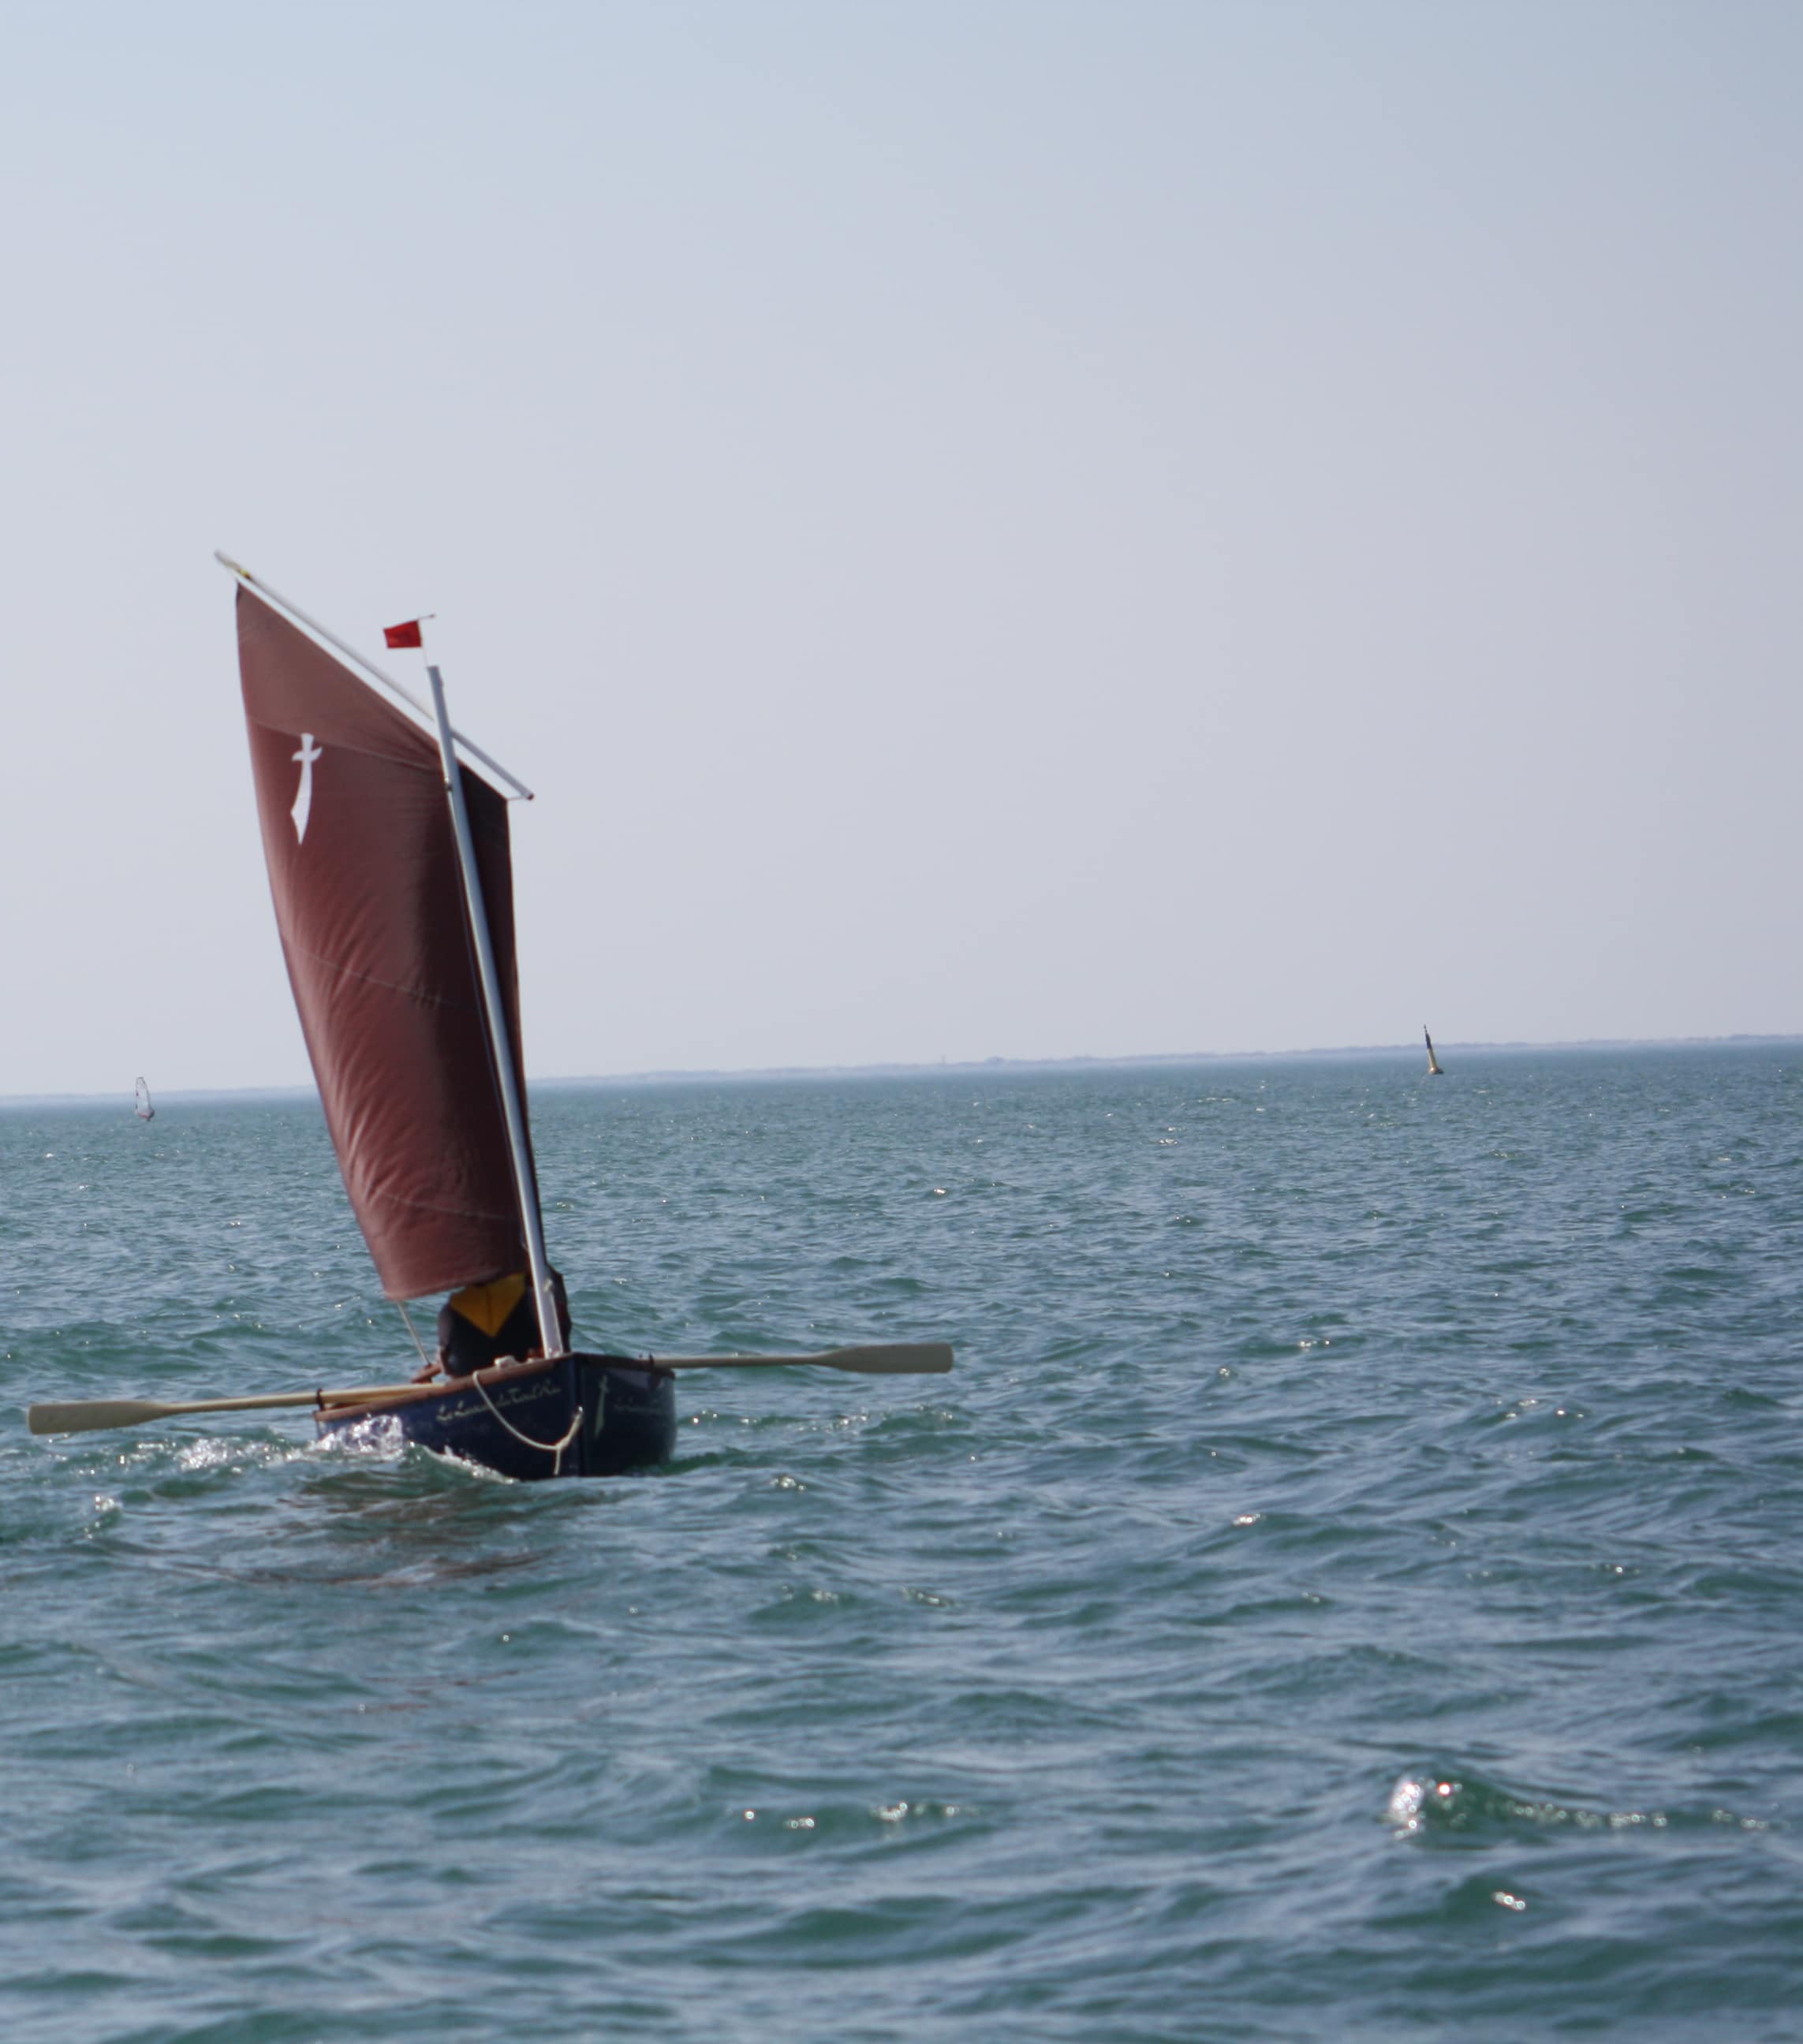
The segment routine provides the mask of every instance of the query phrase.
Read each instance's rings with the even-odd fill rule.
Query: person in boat
[[[422,1381],[440,1374],[463,1377],[505,1358],[525,1359],[542,1352],[541,1331],[527,1274],[515,1272],[467,1286],[452,1294],[438,1315],[436,1357],[415,1378]],[[554,1268],[550,1276],[562,1341],[567,1347],[571,1324],[563,1279]]]

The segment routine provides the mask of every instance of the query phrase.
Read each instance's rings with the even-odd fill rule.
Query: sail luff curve
[[[524,1268],[525,1253],[494,1059],[474,961],[440,759],[435,740],[260,597],[241,584],[236,594],[240,663],[262,837],[278,924],[296,1005],[345,1186],[387,1297],[411,1298]],[[523,1098],[508,811],[502,794],[467,765],[460,768],[521,1093]]]

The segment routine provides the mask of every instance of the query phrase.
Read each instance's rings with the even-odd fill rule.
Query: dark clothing
[[[529,1285],[496,1333],[490,1335],[467,1319],[448,1301],[440,1308],[436,1322],[439,1356],[448,1376],[465,1376],[504,1358],[522,1359],[542,1350],[542,1340],[535,1298]],[[562,1275],[553,1270],[551,1278],[562,1341],[567,1347],[571,1324]]]

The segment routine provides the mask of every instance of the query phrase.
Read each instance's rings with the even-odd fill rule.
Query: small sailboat
[[[1428,1075],[1435,1076],[1443,1075],[1442,1068],[1437,1061],[1430,1034],[1424,1024],[1424,1037],[1426,1047],[1428,1062],[1427,1069]]]
[[[139,1120],[147,1123],[154,1119],[155,1109],[144,1078],[140,1075],[136,1080],[134,1112]]]
[[[398,1302],[524,1271],[540,1333],[537,1357],[319,1412],[325,1432],[384,1416],[409,1439],[520,1477],[610,1473],[668,1457],[676,1432],[672,1377],[639,1362],[568,1351],[554,1302],[526,1114],[514,943],[508,795],[530,792],[484,755],[492,780],[459,759],[436,670],[431,669],[433,731],[336,659],[286,603],[240,570],[236,599],[240,670],[264,855],[290,980],[344,1182],[386,1294]]]
[[[291,987],[344,1183],[386,1295],[394,1302],[503,1281],[529,1298],[538,1343],[467,1374],[352,1389],[173,1402],[124,1398],[29,1407],[28,1426],[40,1435],[134,1425],[175,1415],[307,1405],[325,1435],[380,1420],[410,1441],[523,1479],[613,1473],[668,1458],[675,1442],[675,1374],[685,1369],[816,1365],[866,1374],[941,1373],[953,1363],[945,1343],[888,1344],[782,1356],[640,1358],[569,1348],[544,1235],[521,1051],[508,801],[531,792],[451,725],[438,668],[429,666],[429,707],[248,571],[221,555],[236,579],[240,670],[263,851]],[[389,630],[390,645],[421,646],[417,620]],[[352,668],[356,666],[419,714],[410,716]]]

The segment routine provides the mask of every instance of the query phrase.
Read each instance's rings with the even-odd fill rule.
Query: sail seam
[[[473,1208],[464,1205],[429,1201],[373,1186],[368,1189],[370,1197],[390,1205],[406,1207],[423,1212],[449,1215],[471,1220],[490,1220],[514,1218],[510,1209]]]
[[[286,947],[341,978],[394,993],[418,1003],[478,1016],[480,1012],[473,1003],[456,1001],[452,997],[386,980],[359,971],[290,939],[283,939]]]
[[[360,759],[375,760],[425,776],[436,777],[436,760],[415,755],[413,752],[333,736],[332,750]],[[298,740],[303,735],[299,730],[290,731],[281,725],[246,712],[247,724],[254,729],[283,740]],[[508,800],[498,789],[492,790],[499,800]],[[310,734],[317,738],[333,735],[316,731]]]

